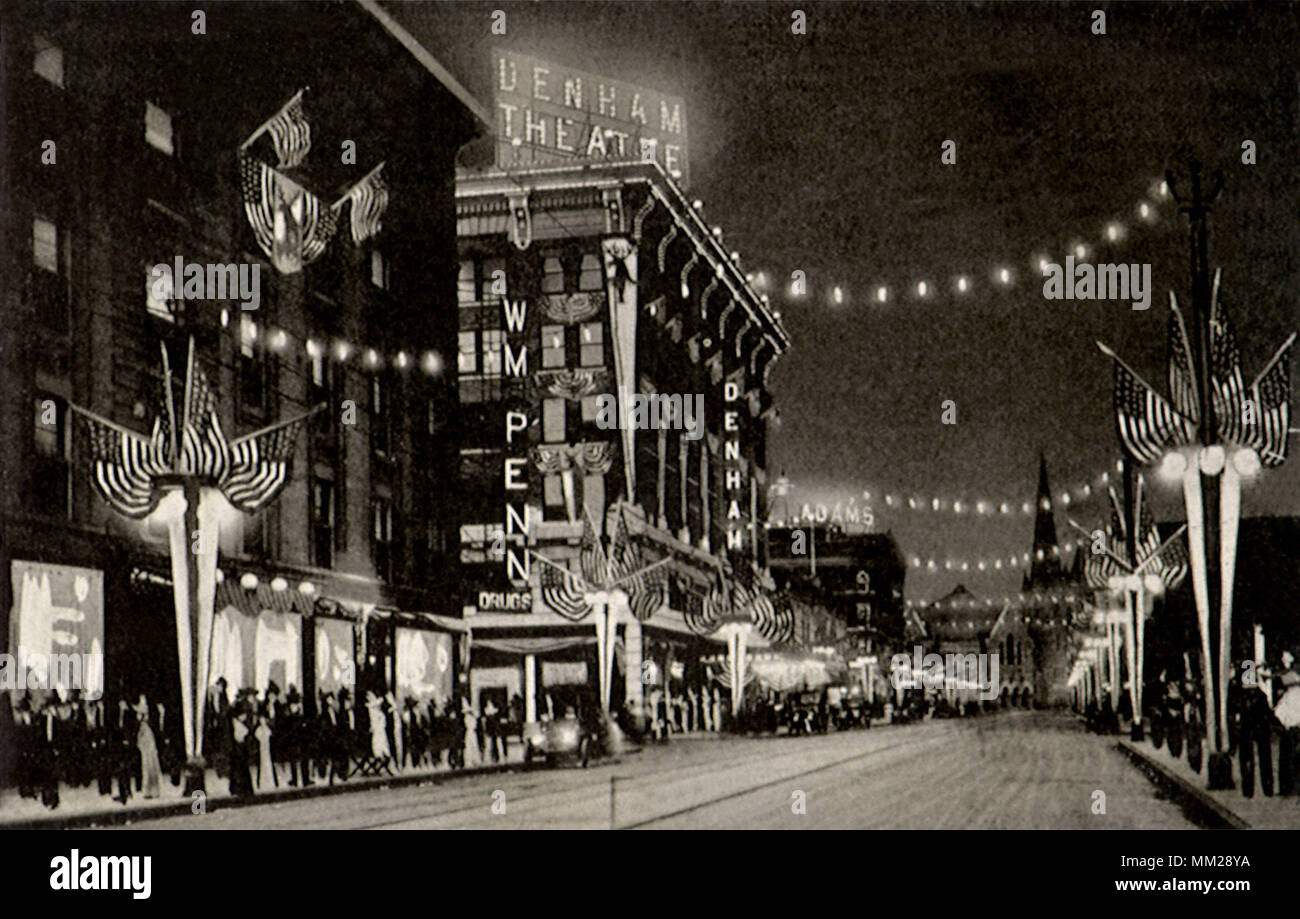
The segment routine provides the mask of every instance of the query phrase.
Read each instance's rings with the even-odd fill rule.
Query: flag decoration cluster
[[[145,518],[156,508],[162,496],[161,483],[166,476],[197,476],[212,483],[239,510],[251,513],[270,503],[284,486],[297,435],[308,418],[325,407],[321,405],[303,415],[228,441],[221,427],[215,395],[195,357],[191,339],[186,368],[181,413],[178,418],[167,352],[163,347],[164,379],[163,403],[168,414],[156,418],[149,436],[133,431],[80,406],[69,404],[86,425],[91,446],[92,480],[98,492],[118,512],[132,519]]]
[[[245,214],[258,245],[280,273],[296,273],[320,257],[336,234],[344,205],[351,203],[350,222],[353,242],[359,244],[382,230],[382,217],[389,203],[389,188],[382,176],[383,161],[331,204],[286,174],[301,166],[311,149],[311,129],[302,105],[303,89],[243,142],[238,155]],[[263,134],[270,137],[277,164],[272,168],[249,150]]]

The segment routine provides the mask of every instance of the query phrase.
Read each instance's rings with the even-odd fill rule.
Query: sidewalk
[[[94,780],[88,787],[74,788],[61,784],[59,806],[54,810],[44,807],[38,799],[21,798],[13,788],[0,790],[0,829],[36,828],[51,829],[122,824],[165,816],[185,815],[192,812],[193,802],[181,795],[181,786],[173,786],[164,775],[160,797],[146,800],[133,790],[131,800],[125,805],[100,793]],[[329,785],[328,781],[313,777],[314,785],[304,788],[288,787],[288,768],[280,769],[279,789],[259,792],[248,798],[234,798],[229,794],[229,782],[210,769],[206,772],[204,809],[209,813],[219,809],[310,798],[372,788],[411,785],[458,776],[497,772],[523,763],[523,746],[518,741],[510,743],[508,756],[502,762],[473,766],[473,758],[468,758],[466,769],[452,770],[444,764],[431,768],[395,770],[393,776],[355,778]]]
[[[1118,739],[1117,747],[1125,753],[1156,782],[1199,812],[1200,818],[1209,825],[1219,827],[1273,829],[1294,829],[1300,826],[1300,795],[1267,797],[1262,793],[1257,768],[1254,798],[1245,798],[1238,787],[1223,791],[1206,790],[1206,777],[1204,761],[1200,773],[1194,772],[1186,760],[1186,753],[1175,759],[1166,747],[1156,749],[1148,739],[1137,743],[1125,738]],[[1236,757],[1233,758],[1234,780],[1239,783]],[[1275,787],[1276,792],[1276,743],[1274,749]]]

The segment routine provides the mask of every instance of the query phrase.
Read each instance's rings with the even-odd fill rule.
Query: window
[[[580,361],[582,366],[601,366],[604,362],[603,337],[603,325],[599,322],[590,322],[581,324],[580,337]]]
[[[152,102],[145,102],[145,140],[156,149],[170,156],[174,154],[173,132],[172,117],[167,111]]]
[[[67,404],[64,400],[51,394],[38,392],[35,397],[33,439],[35,456],[32,472],[31,499],[39,513],[67,515],[69,511],[69,478],[70,472]]]
[[[169,303],[174,297],[174,288],[172,276],[170,270],[154,273],[152,266],[146,269],[146,309],[149,314],[171,322],[175,322],[175,317]]]
[[[504,258],[486,258],[484,259],[466,259],[459,262],[458,285],[458,301],[462,304],[476,304],[482,302],[497,302],[507,294],[505,263]]]
[[[334,484],[328,480],[314,479],[312,483],[311,498],[311,513],[313,564],[319,567],[332,567],[333,558],[335,513]]]
[[[595,395],[588,395],[581,398],[581,407],[582,419],[584,423],[593,423],[597,420],[600,411],[599,396]]]
[[[458,337],[458,372],[462,374],[471,374],[477,372],[477,356],[476,333],[472,331],[461,331]]]
[[[603,272],[600,258],[596,254],[586,253],[582,257],[578,288],[582,291],[598,291],[602,289],[603,283]]]
[[[376,453],[385,456],[391,451],[391,412],[388,404],[390,391],[387,380],[381,374],[375,374],[371,381],[371,419],[372,447]]]
[[[544,399],[543,404],[543,440],[549,443],[565,441],[565,399]]]
[[[390,275],[389,266],[382,252],[377,249],[371,249],[371,281],[373,285],[381,289],[388,290],[390,285]]]
[[[392,580],[392,505],[387,499],[376,499],[373,505],[373,557],[377,575],[384,580]]]
[[[477,287],[475,273],[475,262],[471,260],[464,260],[460,262],[457,285],[458,293],[458,302],[462,304],[473,303],[477,301]]]
[[[311,342],[308,349],[310,369],[310,400],[312,407],[323,403],[330,404],[333,400],[333,389],[332,366],[326,358],[324,347],[317,343]],[[311,429],[318,438],[327,438],[332,432],[335,413],[332,407],[313,415],[311,422]],[[321,442],[318,447],[327,446]]]
[[[506,283],[505,260],[501,258],[488,258],[481,263],[482,272],[480,282],[480,299],[486,302],[499,302],[507,292]]]
[[[541,330],[542,342],[542,365],[543,369],[556,368],[562,368],[566,365],[565,344],[565,330],[563,325],[543,325]]]
[[[543,266],[542,293],[563,293],[565,289],[562,263],[558,257],[552,256],[544,258]]]
[[[34,270],[31,275],[31,306],[39,321],[52,331],[62,334],[68,332],[69,304],[70,247],[67,229],[61,229],[55,221],[40,215],[33,215],[32,248]]]
[[[564,504],[561,475],[546,475],[543,480],[544,502],[547,507],[562,507]]]
[[[33,257],[35,265],[45,271],[57,274],[59,270],[59,264],[58,229],[56,224],[42,217],[34,217],[33,222]]]
[[[257,324],[245,315],[240,317],[240,356],[238,360],[241,410],[246,414],[261,416],[266,412],[266,398],[267,380],[266,365],[255,347],[258,334]]]
[[[484,375],[498,375],[502,373],[502,349],[504,341],[504,331],[499,329],[489,329],[482,332],[482,366]]]
[[[34,39],[34,72],[52,84],[60,88],[64,88],[64,73],[63,50],[37,35]]]

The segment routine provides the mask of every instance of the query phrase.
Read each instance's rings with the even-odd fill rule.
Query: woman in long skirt
[[[150,724],[149,707],[146,696],[142,693],[134,709],[139,719],[139,726],[137,732],[137,747],[139,751],[141,764],[142,790],[143,797],[147,799],[158,798],[161,789],[162,773],[156,737]]]
[[[265,716],[253,716],[257,719],[253,735],[257,742],[258,755],[257,774],[257,788],[258,792],[272,790],[278,786],[278,781],[275,775],[272,754],[272,730],[269,718]]]

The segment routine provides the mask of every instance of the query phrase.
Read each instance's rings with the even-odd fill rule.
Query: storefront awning
[[[253,589],[244,588],[237,580],[228,577],[216,586],[215,609],[219,610],[232,607],[244,615],[256,617],[264,610],[284,614],[310,615],[313,607],[313,598],[295,589],[274,590],[268,583],[261,582]]]
[[[493,639],[474,639],[471,644],[474,649],[483,648],[506,653],[523,655],[530,654],[538,655],[596,643],[595,635],[588,636],[497,638]]]

